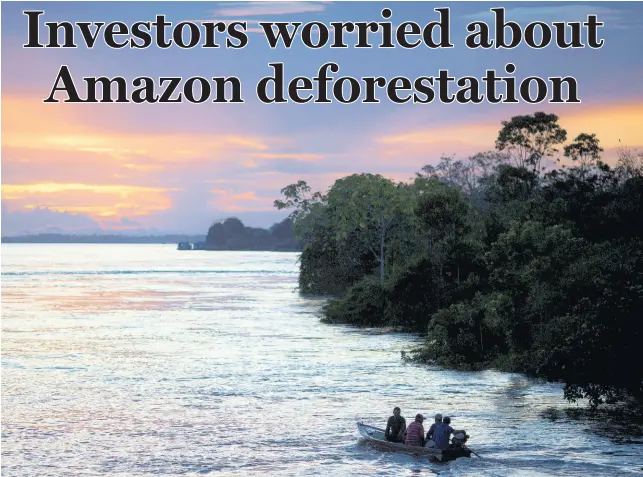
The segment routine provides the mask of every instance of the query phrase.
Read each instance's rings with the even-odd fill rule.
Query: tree
[[[530,167],[535,174],[540,172],[542,159],[553,155],[557,150],[555,146],[564,142],[567,137],[567,132],[558,125],[558,116],[554,114],[547,114],[543,112],[537,112],[532,115],[513,116],[510,121],[502,121],[503,127],[499,133],[496,143],[497,149],[501,151],[506,149],[513,157],[518,167]]]
[[[618,163],[617,168],[624,178],[643,177],[643,151],[634,150],[624,145],[619,140],[619,146],[617,149]]]
[[[599,145],[599,141],[595,134],[591,134],[581,133],[575,138],[573,143],[565,146],[564,149],[564,156],[570,158],[571,160],[580,164],[581,174],[582,176],[589,169],[597,165],[600,159],[600,153],[604,151]]]
[[[399,326],[426,334],[426,345],[417,352],[418,359],[434,359],[439,364],[477,368],[496,368],[564,382],[567,399],[588,398],[591,405],[633,398],[643,404],[643,368],[639,365],[643,329],[643,154],[620,147],[618,165],[614,170],[600,160],[601,149],[595,134],[579,134],[563,151],[579,167],[561,168],[542,174],[541,160],[552,156],[567,137],[554,114],[538,113],[505,121],[496,142],[499,151],[475,155],[462,160],[444,156],[438,164],[424,167],[412,184],[396,183],[376,174],[355,174],[338,180],[325,196],[314,197],[303,180],[285,189],[286,199],[275,203],[280,207],[295,207],[301,223],[309,224],[310,238],[301,255],[300,285],[336,298],[322,311],[328,321],[366,326]],[[507,157],[516,161],[517,167],[507,163]]]
[[[338,241],[346,240],[354,231],[359,230],[360,240],[373,254],[379,263],[380,273],[380,280],[384,280],[385,272],[386,248],[392,237],[392,229],[399,224],[412,208],[413,204],[403,184],[396,184],[380,175],[366,174],[354,174],[336,181],[328,194],[328,202],[336,235]]]
[[[515,202],[524,203],[532,196],[534,190],[538,184],[538,179],[536,173],[525,168],[515,167],[508,165],[501,167],[489,183],[485,194],[488,201],[498,203],[505,203]]]
[[[454,158],[449,156],[442,156],[437,166],[429,165],[424,166],[421,173],[417,173],[417,177],[435,178],[446,185],[458,187],[467,195],[473,196],[477,193],[482,181],[495,172],[500,165],[505,164],[509,161],[509,155],[501,153],[497,151],[487,151],[470,156],[464,160],[454,160]]]
[[[311,189],[306,181],[300,180],[281,189],[281,193],[284,195],[286,200],[275,200],[274,205],[278,210],[287,209],[294,209],[288,217],[293,221],[295,231],[297,239],[303,243],[307,243],[311,239],[312,225],[311,215],[319,212],[326,199],[320,192],[311,193]]]
[[[470,230],[468,219],[470,207],[459,190],[455,188],[429,180],[418,199],[416,213],[430,240],[429,252],[434,255],[441,255],[448,254],[457,240],[462,240]]]

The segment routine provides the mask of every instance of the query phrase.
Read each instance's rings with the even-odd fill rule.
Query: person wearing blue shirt
[[[450,417],[446,416],[442,419],[442,423],[437,423],[433,433],[433,439],[435,443],[435,448],[444,450],[449,448],[449,444],[450,436],[454,433],[454,429],[450,425]]]

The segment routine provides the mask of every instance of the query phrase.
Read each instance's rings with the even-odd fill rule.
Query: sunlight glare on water
[[[187,475],[373,476],[382,475],[513,476],[570,476],[643,475],[641,443],[620,444],[593,431],[591,421],[574,420],[552,410],[567,408],[560,386],[493,371],[465,373],[403,364],[399,354],[420,342],[408,334],[387,334],[319,323],[317,312],[323,301],[303,298],[296,291],[298,271],[297,253],[177,251],[174,245],[61,245],[2,244],[2,476]],[[361,442],[355,425],[358,420],[381,427],[397,404],[409,423],[417,412],[424,413],[429,426],[436,411],[451,416],[454,428],[465,428],[471,436],[469,445],[482,456],[439,465],[405,455],[378,451]]]

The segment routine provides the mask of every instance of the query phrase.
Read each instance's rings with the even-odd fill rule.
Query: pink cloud
[[[227,3],[221,8],[216,9],[213,13],[216,16],[230,16],[239,17],[261,15],[282,15],[315,12],[323,12],[326,6],[320,2],[305,2],[307,1],[290,2],[272,1],[268,2],[262,1],[260,2],[254,1],[240,3],[234,2]]]
[[[319,154],[301,153],[302,154],[296,153],[250,153],[249,155],[252,157],[266,159],[289,159],[303,161],[317,161],[323,159],[324,155]]]

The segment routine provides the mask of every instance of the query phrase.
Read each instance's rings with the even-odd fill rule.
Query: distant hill
[[[232,217],[213,224],[209,229],[206,236],[173,234],[155,235],[90,234],[43,233],[28,235],[2,237],[2,243],[60,243],[133,244],[169,244],[205,242],[205,250],[234,251],[300,251],[301,247],[296,240],[292,220],[286,219],[273,225],[269,229],[249,227],[245,226],[238,218]]]
[[[295,238],[292,220],[287,219],[275,224],[269,229],[247,227],[237,218],[232,217],[214,224],[209,228],[206,238],[206,250],[233,250],[256,251],[301,251],[301,246]]]

